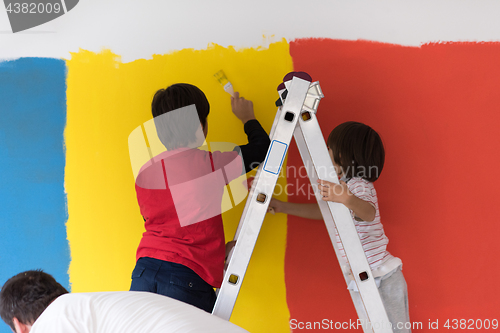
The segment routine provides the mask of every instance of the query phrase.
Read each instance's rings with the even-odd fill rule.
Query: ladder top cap
[[[277,88],[278,91],[286,89],[286,85],[285,87],[284,83],[280,83]]]
[[[287,74],[286,74],[284,78],[283,77],[283,82],[289,81],[293,79],[293,77],[297,77],[312,83],[312,79],[310,75],[305,72],[291,72]]]

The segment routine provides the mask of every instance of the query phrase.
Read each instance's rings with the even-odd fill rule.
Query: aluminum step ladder
[[[279,85],[278,90],[280,97],[276,103],[278,110],[270,133],[271,143],[264,161],[258,169],[234,238],[236,243],[229,258],[222,285],[219,291],[213,314],[229,321],[254,248],[293,135],[313,187],[317,186],[317,178],[339,184],[338,178],[329,155],[316,115],[320,99],[324,97],[318,82],[313,82],[310,76],[303,72],[291,72],[284,77],[283,83]],[[354,279],[359,292],[349,291],[358,315],[358,322],[365,333],[386,333],[393,332],[354,224],[348,208],[341,204],[323,201],[319,193],[314,191],[334,249],[347,285]],[[346,257],[341,254],[337,244],[336,229]]]

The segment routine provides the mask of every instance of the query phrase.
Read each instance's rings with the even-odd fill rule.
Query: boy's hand
[[[255,118],[252,101],[246,99],[242,97],[239,97],[239,93],[236,91],[231,99],[231,103],[232,111],[238,119],[239,119],[245,124],[246,122]]]
[[[267,212],[272,214],[279,213],[283,212],[282,207],[283,202],[273,197],[270,201]]]
[[[227,243],[226,242],[225,251],[225,260],[226,262],[231,251],[234,247],[236,243],[236,241],[234,240]]]
[[[348,189],[347,185],[344,181],[340,181],[340,184],[337,184],[323,180],[318,179],[318,188],[323,200],[325,201],[329,201],[341,203],[347,206],[349,201],[353,196],[352,192]]]
[[[360,221],[372,222],[376,216],[376,209],[374,204],[368,201],[365,201],[357,197],[348,189],[347,185],[344,181],[340,181],[340,184],[337,184],[322,180],[318,180],[319,193],[321,194],[324,201],[330,201],[342,203],[354,213],[354,218]]]

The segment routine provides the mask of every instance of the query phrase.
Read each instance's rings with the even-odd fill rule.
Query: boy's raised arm
[[[234,149],[243,157],[243,173],[247,173],[259,165],[265,159],[270,142],[269,136],[256,119],[254,113],[252,100],[251,101],[239,96],[239,92],[235,92],[234,97],[231,97],[231,101],[232,111],[238,119],[240,119],[244,125],[244,130],[247,135],[248,140],[248,144],[239,146]]]

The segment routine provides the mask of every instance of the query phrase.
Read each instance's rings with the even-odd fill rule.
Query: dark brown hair
[[[9,279],[3,286],[0,292],[0,317],[15,331],[13,320],[14,316],[22,323],[28,325],[32,325],[41,314],[50,304],[55,299],[61,295],[69,292],[63,287],[50,275],[40,270],[30,270],[19,274]]]
[[[370,127],[362,123],[350,121],[341,124],[334,128],[330,134],[327,141],[328,148],[332,150],[334,162],[341,167],[342,171],[347,178],[359,177],[372,182],[378,179],[383,168],[385,159],[385,150],[381,139],[378,133]]]
[[[207,119],[210,109],[209,103],[204,93],[197,87],[193,85],[184,83],[179,83],[170,86],[165,89],[161,89],[156,92],[153,98],[152,105],[152,114],[155,120],[155,124],[160,140],[168,150],[186,146],[192,142],[196,142],[196,131],[200,125],[196,122],[188,121],[182,121],[183,114],[173,113],[168,117],[160,117],[172,111],[194,104],[201,124],[204,128],[207,123]]]

